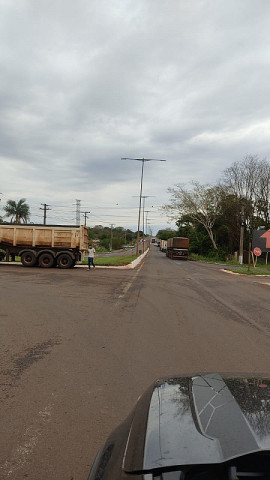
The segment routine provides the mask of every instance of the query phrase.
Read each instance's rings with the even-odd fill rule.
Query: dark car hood
[[[172,377],[156,382],[140,399],[135,409],[132,422],[127,441],[123,463],[123,470],[127,472],[144,471],[150,471],[154,469],[188,465],[221,463],[250,453],[270,450],[270,378],[256,377],[225,377],[218,374],[207,374],[187,377]]]

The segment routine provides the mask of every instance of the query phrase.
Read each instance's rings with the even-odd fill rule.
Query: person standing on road
[[[95,269],[94,258],[95,254],[95,250],[93,246],[91,245],[89,245],[88,252],[88,270],[89,268],[89,271],[92,264]]]

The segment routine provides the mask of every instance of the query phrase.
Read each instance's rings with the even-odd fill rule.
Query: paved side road
[[[16,480],[22,479],[35,480],[86,480],[94,456],[108,434],[128,413],[141,393],[154,379],[165,375],[199,371],[270,372],[269,286],[264,278],[242,277],[224,274],[218,266],[170,260],[156,248],[152,248],[143,265],[135,270],[72,269],[64,270],[25,269],[9,265],[0,265],[0,281],[1,303],[0,315],[1,417],[0,456],[0,478]]]

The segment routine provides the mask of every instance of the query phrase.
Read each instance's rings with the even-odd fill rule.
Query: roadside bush
[[[108,238],[104,238],[100,240],[100,247],[102,247],[106,249],[107,250],[109,250],[110,246],[110,239]]]
[[[226,261],[226,251],[224,249],[220,248],[217,250],[212,249],[208,252],[207,256],[208,258],[219,261]]]

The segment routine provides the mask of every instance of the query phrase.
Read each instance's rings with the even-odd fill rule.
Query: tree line
[[[111,246],[113,250],[122,248],[124,244],[125,245],[134,242],[135,244],[136,240],[137,233],[130,230],[131,229],[126,229],[122,227],[115,227],[111,229],[111,227],[104,227],[101,225],[97,225],[88,229],[88,233],[89,241],[97,240],[99,241],[98,245],[103,248],[108,250]],[[143,232],[140,232],[140,236],[142,236]]]
[[[270,164],[268,160],[260,158],[256,155],[246,155],[242,160],[235,162],[228,168],[223,171],[221,178],[216,185],[204,185],[193,181],[190,189],[180,183],[168,189],[171,196],[170,203],[163,207],[164,212],[176,222],[177,230],[168,229],[159,231],[157,235],[162,239],[166,239],[172,236],[185,236],[190,238],[191,251],[202,255],[221,256],[232,254],[239,249],[240,233],[241,225],[245,225],[244,248],[247,249],[253,231],[259,228],[270,229]]]

